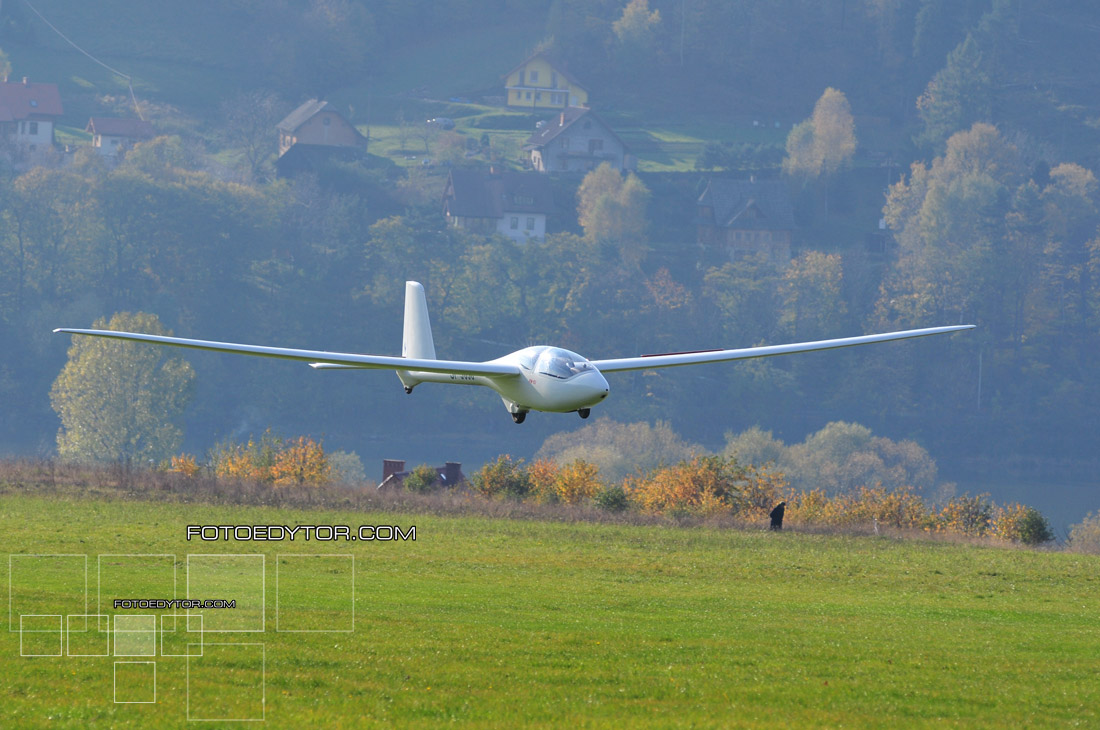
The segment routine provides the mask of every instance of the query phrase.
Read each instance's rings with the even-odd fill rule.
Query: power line
[[[139,119],[145,121],[139,105],[136,99],[132,83],[132,77],[116,69],[101,61],[79,46],[62,32],[48,20],[27,0],[23,0],[24,4],[48,26],[52,30],[60,37],[75,49],[88,58],[97,64],[127,81],[129,92]]]

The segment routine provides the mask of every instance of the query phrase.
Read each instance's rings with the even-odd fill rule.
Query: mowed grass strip
[[[383,514],[5,496],[0,499],[0,554],[88,553],[93,594],[98,553],[175,553],[181,597],[187,553],[264,553],[266,557],[266,632],[206,635],[207,642],[264,642],[266,655],[266,727],[464,726],[477,727],[859,726],[1094,726],[1100,723],[1100,560],[1089,556],[880,538]],[[186,661],[157,656],[157,705],[117,705],[112,702],[111,657],[23,658],[2,614],[0,727],[180,727],[186,724]],[[341,553],[355,555],[355,633],[276,633],[274,570],[278,554]],[[417,542],[186,543],[186,524],[415,524]],[[317,571],[317,606],[327,622],[346,605],[329,571]],[[40,587],[44,606],[59,593],[46,576]],[[309,594],[309,571],[298,570],[297,596]],[[7,559],[0,561],[1,582],[8,583]]]

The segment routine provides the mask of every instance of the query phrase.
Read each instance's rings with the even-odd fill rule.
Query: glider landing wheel
[[[590,408],[582,408],[577,411],[579,416],[583,419],[587,419],[590,414]]]
[[[404,391],[406,394],[410,394],[413,392],[413,388],[411,387],[406,387],[405,386]]]
[[[521,412],[512,413],[511,415],[514,423],[518,424],[522,424],[526,418],[527,412],[525,411],[519,411]]]

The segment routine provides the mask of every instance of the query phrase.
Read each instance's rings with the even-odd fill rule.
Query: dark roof
[[[62,116],[63,110],[60,95],[56,84],[48,83],[30,83],[24,80],[23,82],[0,82],[0,122],[7,122],[24,120],[37,116]]]
[[[150,122],[138,119],[127,118],[91,117],[85,131],[95,134],[111,136],[125,137],[135,139],[150,139],[156,135]]]
[[[605,122],[588,107],[567,107],[552,118],[548,120],[529,137],[525,144],[526,149],[543,147],[585,117],[603,126],[609,134],[621,144],[626,151],[627,146]]]
[[[698,207],[708,207],[713,209],[713,218],[701,215],[700,224],[744,230],[793,230],[795,226],[792,203],[786,183],[781,180],[741,180],[713,178],[698,200]]]
[[[328,102],[315,99],[311,99],[298,107],[276,125],[277,129],[291,134],[303,124],[328,106]]]
[[[509,213],[539,213],[550,214],[554,211],[553,198],[549,180],[545,175],[532,172],[504,172],[498,173],[470,170],[457,169],[451,171],[444,193],[444,209],[453,216],[469,218],[500,218]]]
[[[506,80],[510,75],[522,67],[535,60],[540,58],[544,60],[558,73],[571,83],[588,91],[588,86],[569,73],[565,64],[544,51],[540,51],[533,54],[504,74],[502,78]]]
[[[440,486],[449,487],[466,482],[467,478],[462,470],[460,464],[454,463],[455,479],[453,484],[448,482],[449,466],[434,467],[437,477],[432,481],[432,486]],[[380,490],[392,487],[401,487],[408,476],[412,474],[414,470],[405,470],[397,472],[393,472],[382,481],[376,488]]]

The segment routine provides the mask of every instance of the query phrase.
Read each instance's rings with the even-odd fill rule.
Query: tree
[[[991,81],[983,69],[982,58],[977,41],[969,33],[965,40],[949,54],[946,66],[933,77],[917,101],[917,107],[924,126],[923,132],[917,137],[916,142],[940,150],[949,136],[975,122],[988,121],[991,113]]]
[[[158,463],[178,451],[183,437],[179,421],[191,397],[194,373],[190,365],[180,357],[167,356],[163,349],[135,342],[120,342],[101,338],[75,337],[69,351],[69,359],[51,388],[51,404],[63,423],[57,437],[59,455],[66,459],[86,461],[126,461]],[[152,313],[116,313],[109,322],[101,318],[93,324],[93,328],[134,331],[162,335],[171,334]]]
[[[225,131],[226,141],[232,146],[241,150],[250,180],[259,179],[275,153],[275,146],[272,142],[272,131],[286,113],[286,105],[279,96],[271,92],[260,90],[237,93],[232,99],[223,103],[222,110],[226,122]]]
[[[661,19],[659,11],[655,9],[650,13],[648,0],[630,0],[624,8],[621,17],[612,24],[612,30],[616,37],[625,63],[631,66],[652,59],[655,42],[655,35]]]
[[[643,248],[646,226],[646,208],[650,194],[648,188],[632,173],[624,180],[620,172],[605,162],[586,175],[577,191],[578,205],[578,218],[587,238],[592,241],[610,243],[618,247],[625,262],[636,264],[644,257]]]
[[[812,116],[792,128],[787,139],[787,157],[783,162],[784,171],[789,175],[809,180],[832,176],[851,160],[857,145],[854,122],[849,103],[843,92],[829,87],[823,93],[815,105]]]
[[[636,471],[654,468],[663,463],[675,463],[702,451],[701,447],[683,441],[666,422],[659,421],[653,425],[643,422],[624,424],[603,417],[573,432],[555,434],[546,439],[537,454],[537,458],[552,461],[563,466],[580,460],[593,465],[610,482],[616,482]]]
[[[0,81],[6,82],[8,79],[12,71],[12,66],[6,53],[0,48]]]

